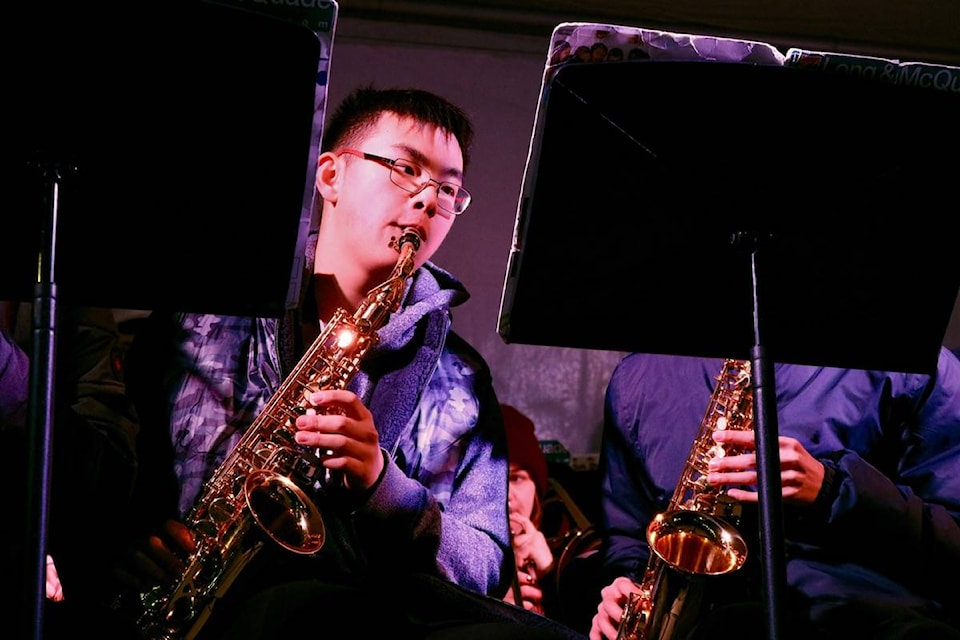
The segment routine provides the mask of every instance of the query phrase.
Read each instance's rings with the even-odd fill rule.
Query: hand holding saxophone
[[[617,640],[620,628],[620,623],[631,595],[640,593],[640,588],[634,581],[627,577],[622,576],[617,578],[610,584],[601,590],[601,601],[598,606],[597,612],[593,618],[589,634],[590,640]]]
[[[307,398],[313,407],[296,419],[297,432],[295,437],[298,444],[326,451],[321,461],[327,469],[342,474],[346,488],[355,491],[365,491],[374,485],[382,473],[385,464],[379,443],[379,436],[371,413],[355,394],[346,390],[327,389],[314,392]]]
[[[129,547],[114,569],[115,576],[122,587],[136,593],[142,593],[160,585],[169,585],[183,572],[186,558],[195,551],[195,542],[193,534],[184,523],[173,520],[167,520],[160,529],[143,538],[136,541]]]
[[[714,440],[728,448],[735,448],[744,451],[737,455],[715,457],[710,461],[708,481],[712,486],[725,487],[729,497],[739,501],[757,503],[758,491],[744,488],[758,486],[755,432],[751,430],[718,430],[713,433]],[[825,475],[824,465],[811,455],[796,438],[779,436],[778,445],[783,502],[801,505],[813,504],[822,486]]]

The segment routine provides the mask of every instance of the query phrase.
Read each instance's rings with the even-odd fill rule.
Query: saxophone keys
[[[710,461],[716,458],[722,458],[727,455],[727,451],[721,444],[715,444],[708,448],[704,454],[702,460],[705,463],[702,468],[705,472],[708,469]]]

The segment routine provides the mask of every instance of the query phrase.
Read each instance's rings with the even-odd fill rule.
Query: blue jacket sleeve
[[[878,458],[868,461],[856,452],[846,449],[821,460],[834,471],[835,477],[829,498],[824,501],[825,513],[805,515],[808,526],[810,517],[818,520],[807,540],[821,546],[826,556],[843,557],[888,577],[920,594],[942,601],[948,596],[956,607],[960,600],[937,585],[948,584],[960,570],[960,361],[943,349],[935,376],[893,374],[888,377],[882,395],[880,413],[897,440],[888,461]]]

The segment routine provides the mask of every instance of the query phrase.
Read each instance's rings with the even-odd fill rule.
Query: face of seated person
[[[536,484],[528,471],[512,462],[509,469],[509,489],[508,496],[510,512],[521,514],[530,518],[533,510],[536,494]]]

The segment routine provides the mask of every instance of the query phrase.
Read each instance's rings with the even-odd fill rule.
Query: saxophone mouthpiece
[[[422,239],[419,231],[412,227],[406,227],[402,232],[399,240],[392,238],[390,244],[390,246],[398,251],[406,244],[412,244],[412,249],[415,251],[419,250]]]

